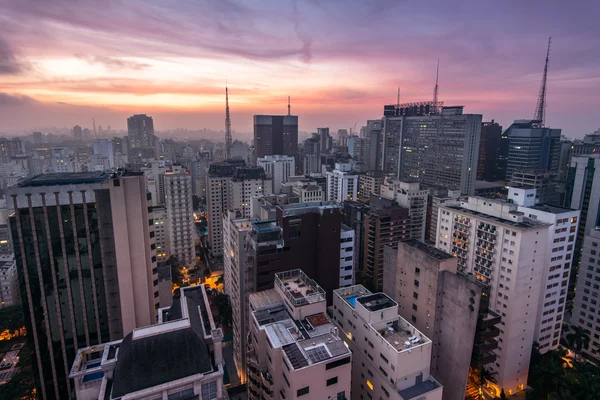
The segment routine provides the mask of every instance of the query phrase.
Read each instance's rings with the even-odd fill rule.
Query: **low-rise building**
[[[350,397],[351,383],[352,354],[342,339],[338,336],[337,329],[328,318],[326,312],[326,300],[324,290],[299,269],[275,274],[275,288],[250,295],[250,332],[248,340],[248,393],[250,399],[327,399],[346,400]]]
[[[18,283],[18,276],[16,268],[16,264],[14,254],[0,254],[0,308],[20,304],[20,295]]]
[[[430,363],[432,348],[431,340],[398,314],[398,304],[383,293],[372,293],[360,284],[335,290],[333,302],[333,320],[345,337],[344,341],[352,352],[352,398],[357,399],[380,399],[409,400],[413,399],[438,400],[442,398],[442,385],[430,373]]]
[[[168,309],[159,309],[159,324],[136,329],[121,340],[96,345],[79,349],[69,375],[75,386],[75,399],[80,400],[110,400],[187,399],[218,400],[228,398],[223,384],[224,368],[222,349],[223,334],[221,328],[215,324],[207,294],[203,285],[181,288],[181,299]]]

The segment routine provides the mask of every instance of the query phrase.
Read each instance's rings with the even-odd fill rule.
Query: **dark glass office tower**
[[[291,115],[282,116],[266,115],[254,115],[254,161],[258,158],[270,155],[285,155],[297,158],[298,148],[298,117]]]

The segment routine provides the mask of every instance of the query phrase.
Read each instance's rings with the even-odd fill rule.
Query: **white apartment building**
[[[380,196],[381,192],[381,187],[384,182],[385,176],[382,171],[368,171],[359,175],[359,181],[358,200],[365,202],[369,202],[371,194],[372,195]]]
[[[235,173],[229,182],[229,210],[240,210],[242,218],[249,218],[252,216],[251,201],[251,197],[260,195],[273,194],[271,180],[267,178],[266,174],[262,167],[241,167],[236,169]]]
[[[355,261],[354,257],[355,235],[354,230],[343,224],[341,225],[340,242],[340,278],[339,287],[344,287],[354,285],[354,275]]]
[[[352,352],[352,399],[382,399],[405,400],[415,399],[428,400],[441,400],[443,388],[430,374],[430,362],[432,347],[432,341],[419,331],[407,321],[398,315],[398,304],[383,293],[372,293],[360,284],[335,290],[333,298],[333,319],[345,337],[344,341]]]
[[[223,220],[223,232],[224,292],[229,296],[232,310],[234,360],[239,377],[242,383],[246,383],[246,353],[248,326],[248,306],[247,301],[249,293],[247,270],[244,243],[247,235],[252,229],[252,220],[248,218],[240,218],[240,212],[230,210]]]
[[[233,173],[226,173],[225,166],[218,168],[218,165],[214,164],[209,167],[209,170],[206,175],[206,189],[208,216],[208,237],[211,248],[211,256],[218,257],[223,254],[223,228],[222,224],[223,218],[229,208],[230,200],[229,188]]]
[[[529,364],[532,347],[536,334],[536,318],[543,305],[540,301],[540,293],[550,253],[549,234],[550,224],[529,217],[519,210],[517,205],[478,197],[470,197],[468,200],[440,205],[439,209],[436,247],[458,257],[458,271],[472,273],[478,279],[490,285],[490,309],[502,316],[496,361],[487,368],[495,375],[498,395],[502,388],[508,396],[524,389],[527,383]]]
[[[282,155],[271,155],[257,159],[257,165],[263,168],[266,174],[272,180],[272,193],[279,193],[281,190],[282,184],[288,181],[289,177],[294,175],[295,169],[295,161],[294,157]]]
[[[19,304],[21,302],[19,289],[17,269],[14,254],[0,254],[0,308]]]
[[[320,399],[343,400],[349,399],[351,387],[352,354],[345,343],[337,334],[337,329],[327,317],[325,291],[299,269],[275,274],[275,288],[250,295],[250,332],[248,336],[248,394],[250,399]]]
[[[304,176],[290,176],[287,182],[282,185],[281,192],[293,197],[298,197],[299,202],[325,201],[325,193],[322,187],[318,185],[316,181]]]
[[[227,399],[227,393],[223,383],[224,365],[222,350],[223,333],[221,327],[215,324],[204,285],[181,288],[181,297],[176,307],[160,308],[158,324],[135,329],[121,340],[104,343],[79,349],[77,353],[69,374],[75,385],[75,400],[115,400],[184,399],[221,400]]]
[[[427,221],[427,213],[429,190],[420,188],[420,183],[416,182],[405,182],[395,179],[387,179],[381,187],[381,196],[395,200],[399,205],[409,210],[410,221],[409,226],[410,230],[409,237],[416,240],[425,241],[425,237]]]
[[[358,173],[352,170],[352,167],[350,163],[336,163],[333,171],[326,171],[327,183],[327,200],[341,202],[348,200],[357,200],[358,186]]]
[[[157,261],[165,261],[170,257],[169,240],[168,213],[165,206],[156,206],[152,208],[152,214],[154,222],[155,242],[156,250]]]
[[[176,257],[180,264],[190,267],[194,265],[196,257],[195,252],[194,237],[193,233],[194,227],[192,202],[191,175],[187,172],[181,172],[167,171],[164,176],[165,195],[167,215],[167,221],[169,237],[170,256]]]
[[[590,338],[590,344],[588,348],[583,350],[584,353],[596,359],[600,359],[600,307],[598,303],[600,295],[600,227],[595,227],[586,236],[582,248],[573,313],[571,319],[571,323],[588,331]]]
[[[569,281],[579,222],[580,211],[561,207],[541,204],[535,205],[536,189],[509,188],[508,198],[518,205],[518,211],[523,212],[525,216],[540,221],[550,224],[548,231],[549,254],[546,267],[544,271],[542,288],[540,292],[540,307],[536,321],[536,332],[533,339],[538,343],[538,348],[541,353],[556,349],[559,345]]]
[[[72,148],[55,148],[50,150],[51,152],[51,168],[53,172],[61,173],[68,172],[75,172],[73,159],[74,153]]]
[[[92,157],[92,160],[97,160],[92,162],[93,166],[101,165],[107,168],[101,170],[106,170],[111,169],[115,167],[115,161],[113,144],[110,139],[96,139],[93,143],[93,155],[97,156],[96,158]],[[102,160],[103,164],[100,164],[99,160]]]

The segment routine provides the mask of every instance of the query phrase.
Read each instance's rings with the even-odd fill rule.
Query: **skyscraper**
[[[150,152],[156,159],[156,138],[154,133],[153,118],[142,113],[128,118],[127,120],[128,136],[130,147],[130,162],[136,159],[145,158],[144,155]]]
[[[143,175],[132,172],[111,178],[102,172],[39,175],[23,182],[9,192],[15,214],[9,218],[28,333],[31,337],[34,354],[33,368],[38,394],[44,399],[69,399],[72,388],[68,379],[69,369],[79,348],[120,339],[137,327],[149,325],[155,322],[158,303],[156,260],[153,227]]]
[[[165,196],[166,200],[167,220],[169,235],[169,245],[170,255],[176,257],[180,264],[190,267],[195,264],[195,249],[193,232],[194,228],[192,200],[192,193],[191,174],[186,170],[181,172],[167,171],[164,176]]]
[[[505,179],[506,171],[505,173],[506,164],[505,155],[502,154],[502,127],[493,120],[490,122],[483,122],[482,124],[477,169],[477,180],[482,180],[492,182]]]
[[[358,200],[358,173],[352,170],[350,163],[335,163],[335,170],[326,172],[327,180],[327,197],[329,201],[333,201],[342,202],[348,200]]]
[[[82,137],[82,130],[81,126],[77,125],[76,124],[73,128],[73,137],[76,139],[81,139]]]
[[[295,164],[294,157],[275,155],[277,156],[266,156],[257,160],[257,165],[263,168],[267,176],[271,179],[272,186],[271,193],[280,193],[283,183],[287,182],[290,176],[294,176],[295,168]]]
[[[506,181],[509,182],[514,171],[539,169],[555,173],[559,172],[560,153],[561,147],[560,141],[561,137],[561,130],[542,127],[539,127],[538,122],[533,120],[516,120],[507,130],[504,134],[508,139],[508,150],[506,170]]]
[[[254,159],[272,155],[284,155],[297,158],[298,148],[298,117],[291,115],[282,116],[268,115],[254,115]]]

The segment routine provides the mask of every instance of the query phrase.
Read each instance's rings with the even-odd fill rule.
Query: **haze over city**
[[[440,99],[448,105],[464,105],[469,113],[481,113],[486,120],[495,119],[506,127],[515,119],[533,117],[548,39],[552,35],[548,88],[547,126],[562,128],[565,135],[578,138],[598,128],[595,117],[600,89],[600,42],[600,28],[595,20],[600,10],[597,2],[516,1],[488,3],[475,1],[410,3],[391,1],[350,2],[296,1],[260,1],[239,3],[234,1],[164,2],[117,1],[89,2],[60,1],[42,2],[1,0],[0,20],[0,132],[19,135],[38,127],[91,126],[92,117],[99,124],[125,130],[126,117],[136,112],[153,115],[157,131],[177,128],[222,130],[224,126],[224,86],[229,81],[232,128],[239,132],[251,132],[253,113],[286,113],[287,95],[291,96],[293,114],[299,115],[299,130],[309,132],[320,126],[344,129],[380,116],[382,104],[394,103],[400,86],[402,102],[431,100],[438,57],[440,61]]]

